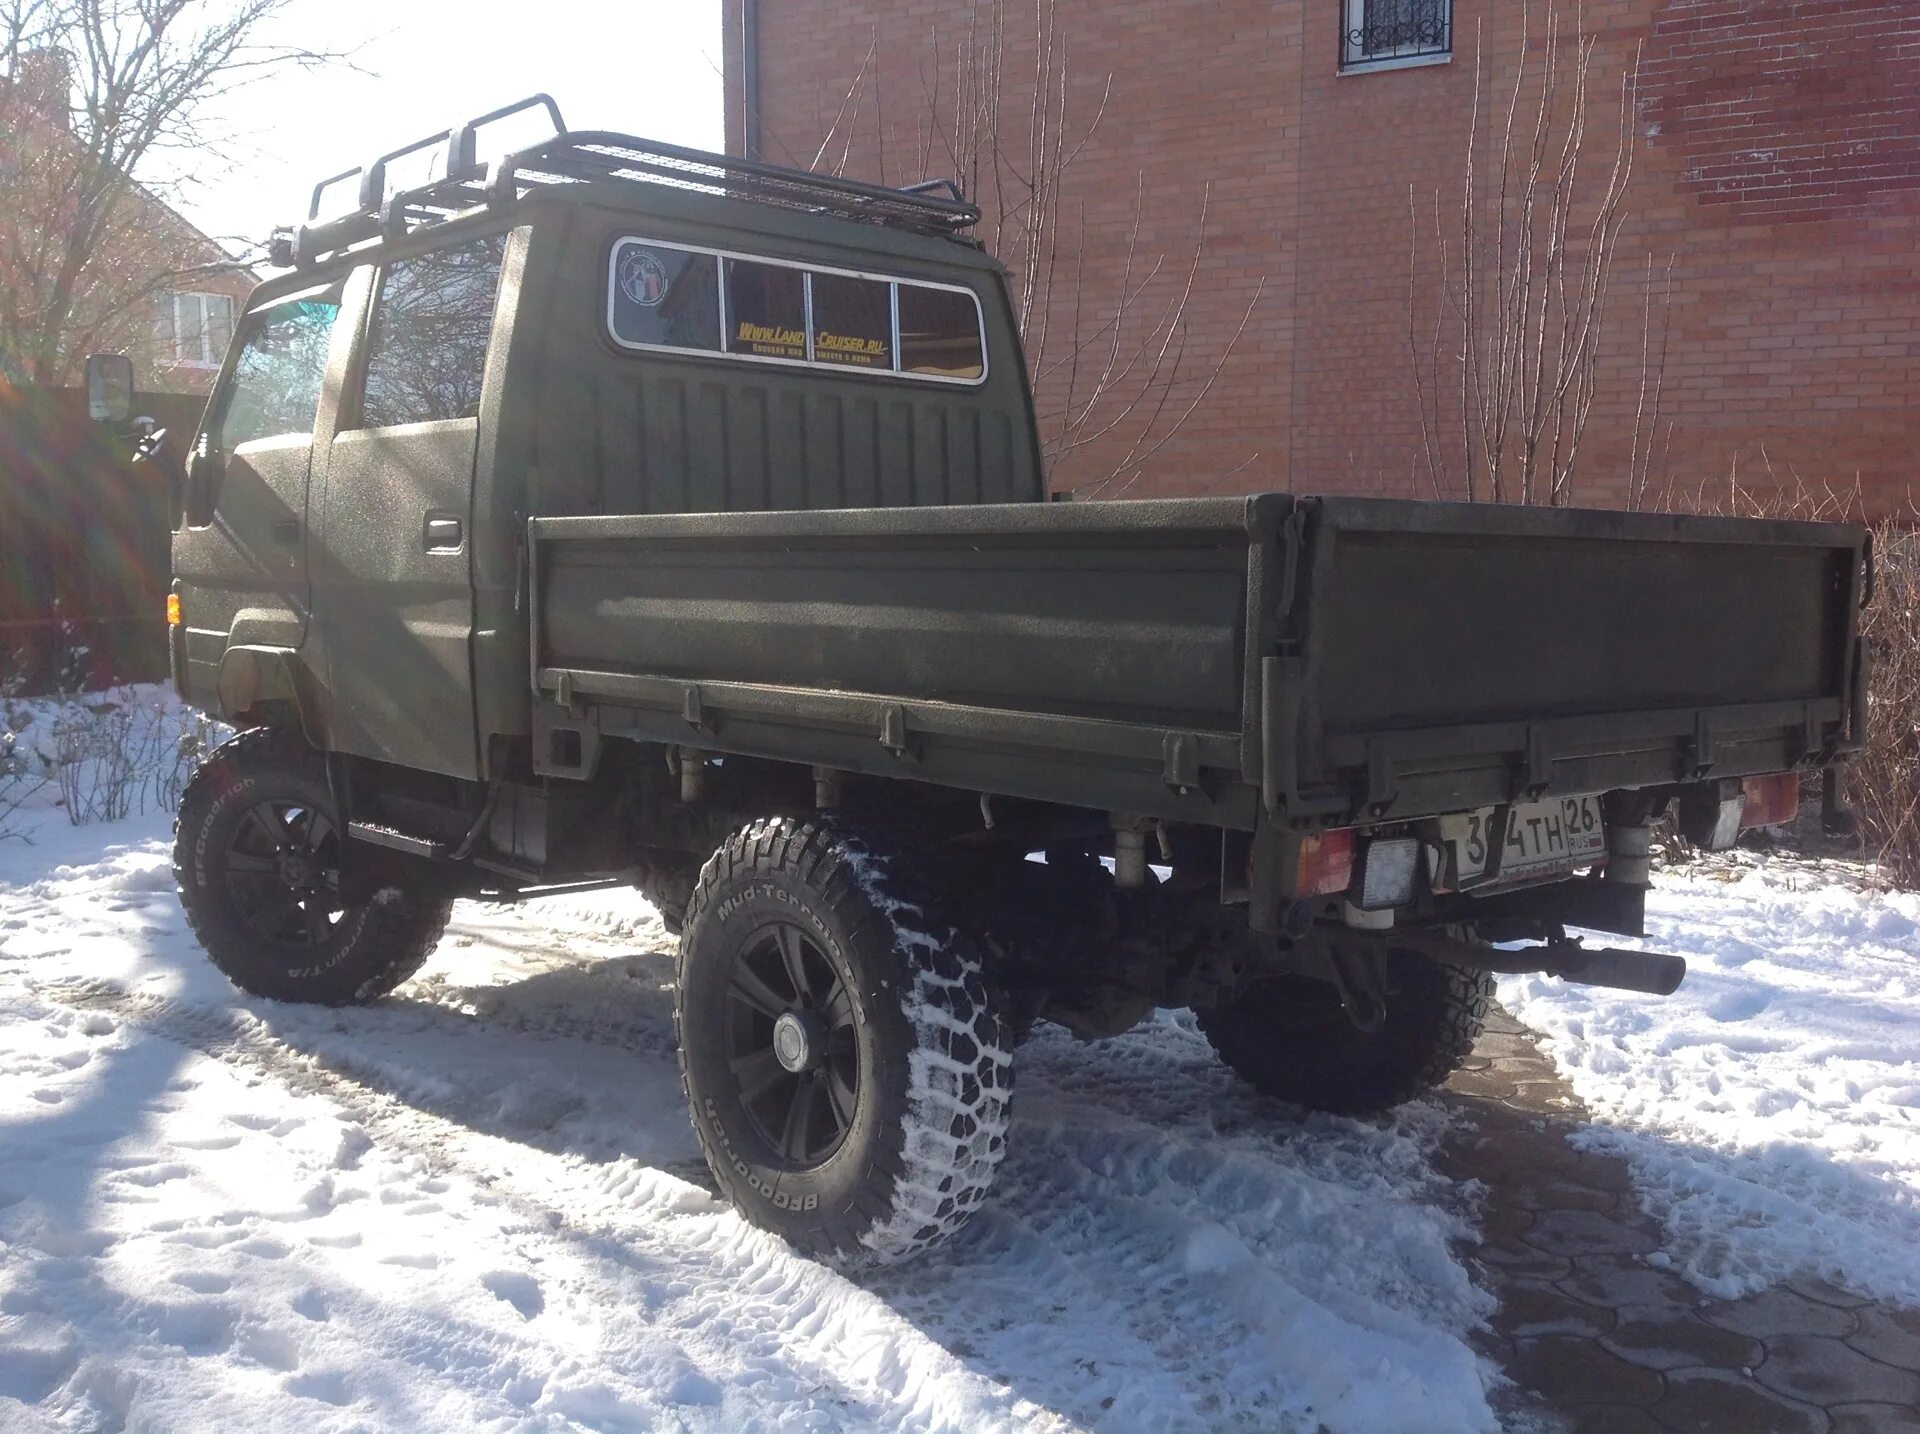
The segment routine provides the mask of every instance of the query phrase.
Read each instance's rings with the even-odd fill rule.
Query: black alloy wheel
[[[845,1140],[858,1107],[860,1059],[853,998],[842,977],[818,946],[797,925],[778,920],[763,928],[736,952],[726,991],[726,1049],[729,1065],[738,1082],[741,1105],[755,1134],[795,1170],[814,1169],[830,1158]]]
[[[321,945],[331,940],[346,909],[340,897],[340,835],[324,811],[292,801],[269,798],[245,810],[227,835],[224,864],[227,889],[242,920],[255,934],[267,940],[292,945]]]

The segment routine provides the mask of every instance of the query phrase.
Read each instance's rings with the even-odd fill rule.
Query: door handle
[[[463,526],[458,518],[429,515],[425,521],[423,539],[425,549],[430,552],[444,552],[457,551],[463,543]]]

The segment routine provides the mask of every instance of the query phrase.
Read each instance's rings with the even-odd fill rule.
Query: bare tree
[[[336,58],[320,52],[259,43],[262,26],[288,8],[287,0],[0,0],[0,351],[24,377],[43,384],[71,378],[79,357],[144,325],[154,296],[193,274],[234,271],[238,264],[201,240],[189,226],[154,222],[160,197],[148,173],[168,154],[205,163],[218,157],[221,135],[210,131],[208,117],[235,90],[287,71]]]
[[[1436,492],[1480,501],[1565,504],[1572,494],[1581,448],[1595,401],[1618,242],[1627,217],[1635,153],[1634,108],[1638,56],[1622,81],[1610,153],[1595,168],[1588,155],[1597,38],[1585,30],[1583,9],[1572,10],[1573,35],[1564,35],[1561,10],[1549,5],[1543,46],[1531,43],[1531,4],[1521,0],[1516,65],[1502,115],[1496,112],[1491,173],[1482,172],[1484,36],[1477,34],[1473,104],[1465,144],[1465,174],[1456,214],[1449,218],[1443,196],[1433,192],[1431,229],[1422,221],[1422,197],[1410,187],[1411,240],[1409,341],[1427,473]],[[1654,339],[1653,260],[1649,258],[1631,489],[1642,498],[1656,454],[1665,345],[1665,297]],[[1432,283],[1431,325],[1423,321],[1421,293]]]
[[[850,160],[857,127],[868,117],[876,127],[881,180],[886,178],[889,139],[908,134],[913,177],[947,173],[983,208],[983,240],[1011,271],[1016,320],[1037,395],[1044,457],[1054,486],[1086,497],[1123,495],[1206,404],[1265,290],[1259,281],[1236,328],[1212,352],[1198,356],[1187,310],[1201,271],[1207,242],[1208,188],[1203,182],[1193,199],[1194,237],[1189,255],[1140,252],[1147,207],[1143,179],[1137,188],[1118,275],[1089,275],[1085,203],[1073,199],[1073,174],[1102,124],[1114,83],[1110,75],[1087,87],[1081,114],[1070,103],[1072,69],[1057,0],[1032,0],[1030,21],[1011,22],[1007,0],[969,0],[959,34],[931,32],[919,76],[922,101],[911,128],[891,131],[880,95],[877,34],[813,156],[813,165],[841,172]]]

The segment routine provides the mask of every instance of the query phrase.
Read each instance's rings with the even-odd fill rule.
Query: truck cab
[[[174,537],[174,572],[184,618],[175,640],[181,691],[235,719],[277,703],[326,749],[473,782],[496,774],[505,749],[531,732],[524,591],[527,516],[813,509],[1042,501],[1044,492],[1029,393],[1000,265],[951,233],[970,206],[838,182],[778,203],[714,192],[720,185],[637,184],[620,176],[629,153],[618,145],[558,141],[520,168],[567,159],[579,181],[488,198],[410,235],[367,234],[355,215],[329,232],[314,213],[282,246],[291,268],[252,295],[194,444],[187,517]],[[901,211],[903,223],[864,222],[877,202]],[[653,158],[687,174],[678,151]]]

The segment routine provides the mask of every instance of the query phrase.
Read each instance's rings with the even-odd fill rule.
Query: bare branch
[[[208,119],[222,97],[291,70],[346,61],[342,54],[259,43],[261,29],[285,10],[290,0],[16,0],[0,9],[0,133],[10,142],[10,162],[0,167],[0,212],[13,221],[0,227],[0,349],[38,383],[68,377],[87,344],[141,340],[143,302],[162,292],[162,283],[233,262],[166,207],[152,169],[158,156],[191,152],[203,161],[219,154],[225,137]]]
[[[1408,347],[1429,481],[1436,492],[1455,486],[1471,500],[1565,503],[1573,499],[1583,438],[1597,398],[1617,246],[1626,222],[1635,151],[1634,113],[1638,56],[1622,82],[1610,167],[1598,184],[1586,172],[1593,69],[1600,41],[1586,31],[1584,5],[1573,6],[1570,35],[1560,12],[1549,6],[1538,64],[1531,44],[1531,0],[1517,9],[1518,51],[1494,139],[1494,172],[1484,180],[1479,172],[1480,104],[1486,63],[1484,30],[1476,30],[1474,98],[1468,121],[1456,253],[1449,253],[1437,190],[1432,239],[1424,234],[1418,190],[1409,191]],[[1628,481],[1630,501],[1641,499],[1658,441],[1664,338],[1655,350],[1650,306],[1643,316],[1643,386]],[[1443,432],[1437,407],[1440,393],[1452,383],[1459,387],[1458,433]],[[1432,332],[1423,333],[1422,275],[1438,268]]]

